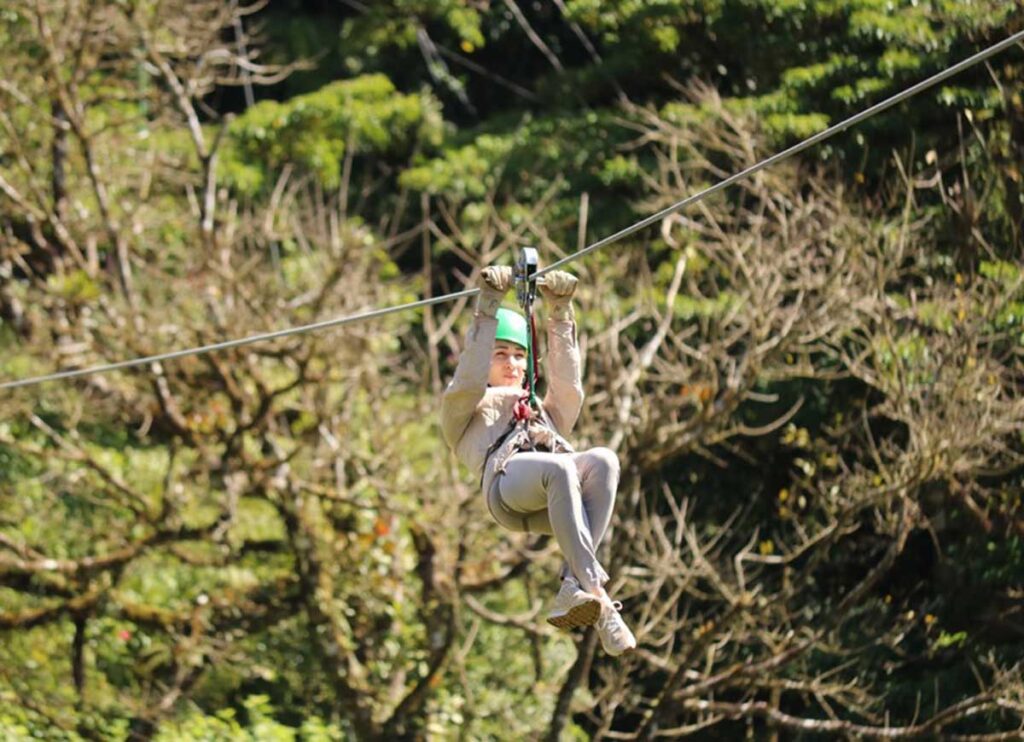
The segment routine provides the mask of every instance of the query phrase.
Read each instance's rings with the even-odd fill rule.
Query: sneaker
[[[610,656],[616,656],[636,648],[637,644],[635,637],[624,621],[619,612],[623,605],[617,601],[609,601],[603,604],[600,617],[596,624],[598,634],[604,649]]]
[[[551,610],[547,618],[548,623],[560,629],[565,630],[593,625],[599,618],[601,611],[601,602],[596,596],[583,590],[574,578],[563,579],[560,590],[555,599]]]

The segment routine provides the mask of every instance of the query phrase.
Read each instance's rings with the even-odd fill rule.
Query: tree
[[[500,532],[480,504],[477,479],[444,453],[435,424],[437,397],[455,364],[470,300],[68,383],[19,390],[0,401],[0,729],[9,736],[170,739],[242,735],[377,738],[629,737],[809,733],[888,737],[1018,733],[1022,721],[1018,600],[1021,587],[1021,275],[1017,212],[1015,62],[1009,57],[950,96],[951,116],[924,97],[905,116],[928,147],[910,151],[906,127],[886,136],[878,167],[842,168],[814,156],[775,168],[571,266],[581,277],[578,305],[588,398],[575,439],[582,445],[612,444],[626,465],[608,561],[642,651],[616,662],[597,651],[595,635],[557,636],[539,620],[558,564],[554,543]],[[0,157],[3,378],[128,358],[296,325],[473,286],[480,269],[528,242],[552,260],[758,160],[787,138],[853,104],[830,97],[835,83],[856,89],[900,41],[923,72],[1017,21],[1012,7],[898,2],[889,17],[865,2],[616,4],[597,15],[587,3],[375,3],[346,26],[346,62],[368,73],[276,101],[260,86],[259,102],[228,116],[224,89],[269,83],[315,63],[268,44],[258,28],[266,10],[196,0],[185,13],[160,3],[18,3],[0,14],[3,57]],[[714,72],[742,61],[763,71],[764,90],[733,89]],[[671,76],[688,83],[630,71],[664,72],[674,49],[692,50]],[[817,70],[827,43],[856,60]],[[729,31],[746,18],[786,34]],[[915,42],[914,28],[942,37],[946,50]],[[480,79],[504,92],[481,98]],[[379,53],[394,38],[406,52]]]

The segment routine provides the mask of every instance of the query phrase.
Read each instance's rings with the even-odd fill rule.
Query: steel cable
[[[553,263],[535,274],[537,278],[583,256],[623,239],[651,225],[728,187],[733,184],[793,155],[797,154],[987,59],[1024,40],[1023,30],[870,107],[798,143],[660,211]],[[262,334],[124,361],[0,383],[0,389],[9,389],[155,363],[193,355],[197,355],[372,319],[395,313],[477,294],[480,289],[468,289],[437,297]]]

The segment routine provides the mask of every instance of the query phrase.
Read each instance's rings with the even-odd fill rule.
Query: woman
[[[514,280],[511,267],[494,266],[483,269],[475,316],[453,379],[442,396],[442,435],[467,467],[482,474],[481,484],[491,516],[509,530],[554,535],[565,559],[561,586],[547,621],[560,629],[596,625],[604,649],[613,656],[636,647],[636,641],[604,587],[609,577],[595,555],[611,519],[619,473],[618,457],[608,448],[596,448],[577,453],[565,438],[577,421],[583,399],[580,360],[572,300],[577,278],[559,270],[549,273],[538,286],[548,308],[547,390],[539,413],[526,416],[520,403],[526,369],[527,324],[523,316],[499,306]]]

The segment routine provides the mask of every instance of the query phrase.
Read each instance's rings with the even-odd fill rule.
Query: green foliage
[[[633,204],[619,196],[636,188],[644,164],[618,153],[615,148],[629,140],[629,132],[621,127],[612,113],[582,112],[577,115],[539,116],[525,115],[520,121],[499,121],[484,131],[471,131],[459,137],[459,143],[403,172],[399,179],[402,186],[451,200],[459,210],[462,244],[475,250],[493,195],[500,214],[513,227],[522,227],[528,218],[554,223],[575,220],[579,206],[579,193],[587,192],[606,207],[595,209],[590,221],[595,231],[610,231],[634,214]],[[528,205],[546,198],[547,207],[542,214],[530,216]]]
[[[343,39],[370,56],[375,56],[389,46],[395,45],[401,48],[415,45],[417,30],[422,23],[439,22],[458,39],[462,47],[468,51],[484,46],[486,42],[482,29],[482,14],[474,5],[463,0],[387,0],[367,6],[367,11],[349,22],[345,28]]]
[[[932,646],[937,650],[952,647],[961,647],[967,638],[967,632],[962,631],[951,634],[942,631]]]
[[[69,303],[87,304],[93,301],[100,295],[101,289],[93,279],[84,271],[79,270],[63,276],[52,276],[48,279],[52,291]]]
[[[225,739],[259,742],[327,742],[346,739],[347,735],[335,725],[329,724],[317,716],[307,717],[298,729],[275,720],[275,710],[270,698],[264,695],[251,695],[243,700],[243,723],[239,719],[240,714],[233,709],[224,709],[214,714],[207,714],[194,710],[164,725],[154,738],[155,742],[212,742]]]
[[[80,141],[70,138],[66,205],[53,204],[52,73],[41,61],[29,5],[0,9],[0,42],[23,97],[0,90],[6,137],[0,144],[0,176],[35,199],[41,218],[0,195],[0,373],[6,380],[49,371],[68,347],[86,347],[76,366],[321,319],[456,289],[478,255],[544,237],[544,254],[614,231],[955,61],[1005,33],[1020,17],[1013,4],[989,0],[566,0],[566,18],[550,3],[517,3],[560,63],[553,66],[502,2],[391,0],[310,11],[307,3],[276,4],[268,12],[291,16],[259,61],[312,58],[317,66],[228,121],[217,162],[212,236],[198,226],[205,186],[203,163],[166,83],[140,55],[140,40],[120,28],[78,80],[110,216],[102,214]],[[742,666],[819,628],[892,544],[901,517],[916,517],[941,555],[891,569],[892,583],[866,594],[830,643],[767,675],[774,687],[798,687],[824,677],[882,696],[888,719],[914,720],[942,662],[943,704],[971,695],[979,663],[1012,668],[1021,651],[973,625],[1000,611],[996,597],[1019,594],[1024,555],[1020,538],[989,535],[1021,522],[1020,475],[984,443],[1018,456],[1022,435],[1000,430],[943,469],[961,429],[943,404],[964,397],[977,414],[1015,402],[1024,322],[1020,253],[1020,64],[1010,56],[972,72],[763,177],[770,199],[742,187],[572,267],[581,279],[577,312],[590,394],[577,433],[596,446],[621,426],[625,489],[611,556],[632,616],[642,612],[663,659],[613,665],[598,653],[575,696],[566,738],[585,739],[595,718],[622,732],[717,616],[739,605],[716,594],[748,557],[747,588],[786,596],[743,613],[685,678]],[[154,730],[154,739],[356,739],[356,701],[380,721],[414,688],[424,696],[407,736],[530,739],[545,730],[577,646],[566,637],[534,632],[558,560],[539,543],[511,540],[488,520],[474,472],[457,477],[438,440],[435,396],[457,356],[459,319],[436,307],[340,330],[163,366],[10,396],[0,428],[0,614],[41,613],[95,590],[101,597],[84,610],[85,693],[70,682],[73,609],[4,633],[0,648],[0,737],[120,739],[194,668],[199,671]],[[782,308],[828,295],[798,344],[781,324],[732,325],[777,278]],[[639,378],[635,407],[623,405],[634,360],[666,315],[671,336]],[[824,242],[866,280],[852,286],[819,285]],[[215,88],[198,105],[205,140],[214,142],[231,97]],[[689,535],[715,544],[701,555],[725,576],[711,581],[697,562],[661,548]],[[111,232],[129,245],[137,303],[120,295]],[[124,564],[59,571],[34,560],[104,558],[140,546]],[[180,73],[195,64],[170,23],[153,31]],[[96,266],[68,257],[52,226],[62,208],[77,248],[95,251]],[[985,331],[978,354],[950,352],[974,324]],[[452,609],[452,641],[435,675],[429,669]],[[683,284],[670,307],[665,294],[681,255],[687,258]],[[798,254],[774,262],[745,249],[769,243]],[[688,497],[685,535],[665,499]],[[819,171],[807,163],[838,155],[857,166]],[[498,616],[525,617],[498,623],[469,609],[467,594]],[[723,739],[765,732],[754,718],[748,728],[724,727]],[[786,689],[780,707],[803,714],[809,705]],[[598,46],[601,62],[588,54],[566,19]],[[966,374],[976,362],[999,366],[978,383]],[[136,21],[155,18],[161,3],[138,5]],[[491,580],[495,586],[463,594],[461,581]],[[652,513],[665,533],[635,530]],[[744,364],[752,347],[769,349],[758,364]],[[715,93],[695,94],[690,78],[707,82]],[[127,59],[129,77],[105,64]],[[212,30],[219,47],[234,29]],[[687,585],[661,589],[685,571]],[[791,551],[814,532],[823,540]]]
[[[287,165],[315,175],[325,187],[332,189],[339,187],[345,153],[402,156],[419,143],[429,145],[438,143],[441,128],[438,109],[428,95],[409,95],[398,93],[391,82],[383,75],[371,75],[328,84],[314,93],[298,96],[284,103],[263,100],[230,123],[223,166],[226,178],[239,191],[252,194],[272,185],[274,176]]]
[[[694,299],[690,297],[678,296],[675,303],[675,311],[677,316],[684,319],[719,317],[733,310],[743,302],[743,298],[729,292],[723,292],[711,299],[704,298]]]
[[[967,3],[950,0],[857,0],[850,2],[827,0],[664,0],[652,3],[568,0],[569,17],[604,41],[606,56],[636,60],[629,69],[635,82],[652,64],[673,74],[709,76],[733,96],[751,97],[754,108],[770,116],[767,130],[778,144],[807,136],[831,122],[916,81],[952,57],[963,57],[980,46],[980,39],[1001,39],[1008,20],[1016,11],[1014,4],[988,0]],[[890,114],[864,126],[870,139],[898,136],[898,120],[921,129],[931,117],[917,118],[908,121],[903,113]],[[987,110],[998,110],[998,101],[990,101]],[[840,142],[840,150],[857,150]],[[624,86],[631,80],[624,74]]]
[[[403,186],[433,194],[446,193],[458,199],[481,199],[496,186],[502,174],[504,162],[515,146],[517,139],[514,135],[502,137],[490,135],[481,135],[471,144],[445,152],[443,156],[404,171],[400,181]]]
[[[986,278],[999,282],[1007,288],[1012,288],[1021,289],[1021,283],[1022,269],[1020,265],[1005,261],[981,261],[979,268],[979,273]]]

